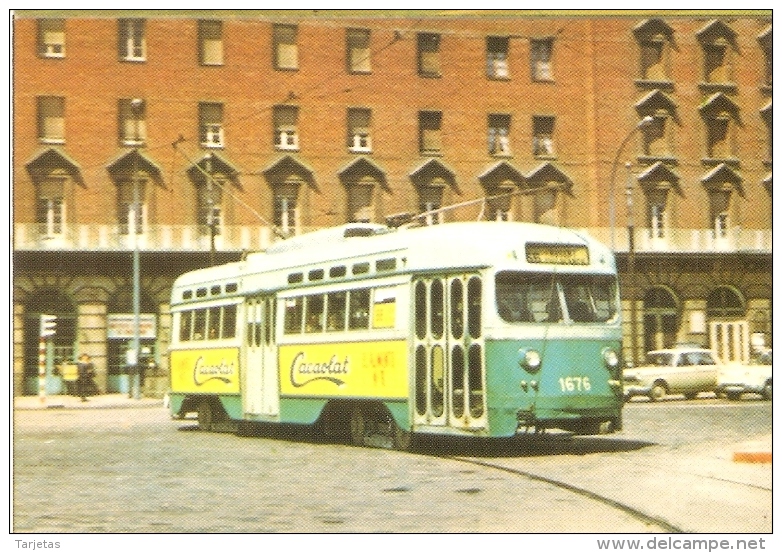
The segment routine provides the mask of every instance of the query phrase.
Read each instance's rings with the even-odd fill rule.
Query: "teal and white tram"
[[[373,224],[349,224],[291,238],[236,262],[183,274],[175,281],[171,299],[172,322],[170,411],[176,418],[195,411],[204,429],[252,421],[305,424],[327,434],[343,432],[356,444],[385,444],[406,449],[412,435],[441,434],[482,437],[499,437],[556,428],[580,434],[608,432],[621,428],[622,391],[620,371],[621,327],[616,268],[612,251],[583,233],[557,227],[511,222],[470,222],[395,229]]]

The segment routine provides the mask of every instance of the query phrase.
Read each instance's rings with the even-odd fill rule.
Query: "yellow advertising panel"
[[[402,398],[408,397],[407,345],[406,341],[378,341],[372,342],[320,344],[287,346],[279,347],[280,363],[280,384],[282,396],[363,397]]]
[[[221,393],[239,393],[240,389],[239,360],[239,350],[235,348],[220,348],[188,351],[172,351],[170,356],[172,388],[172,392]]]

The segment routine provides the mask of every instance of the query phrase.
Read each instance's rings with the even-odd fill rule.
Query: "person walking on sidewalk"
[[[86,396],[88,387],[94,372],[94,368],[89,356],[85,353],[79,357],[77,365],[78,374],[76,384],[77,392],[83,402],[89,401]]]

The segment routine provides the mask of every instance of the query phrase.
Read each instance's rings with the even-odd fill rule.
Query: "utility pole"
[[[628,237],[628,286],[630,290],[628,296],[630,300],[631,346],[632,358],[633,366],[637,366],[638,352],[637,332],[636,293],[635,256],[634,231],[633,181],[632,183],[631,162],[626,162],[627,174],[626,195],[627,199],[627,213],[628,221],[627,225]]]
[[[129,228],[133,234],[133,313],[134,319],[133,330],[132,353],[128,353],[127,359],[131,378],[131,394],[134,399],[140,399],[139,353],[140,349],[140,256],[138,240],[139,229],[137,227],[140,219],[139,214],[141,209],[138,178],[137,177],[137,161],[139,154],[138,144],[141,139],[139,129],[139,119],[143,105],[143,100],[136,98],[131,100],[131,107],[135,120],[135,136],[132,166],[133,206],[132,212],[133,222]]]

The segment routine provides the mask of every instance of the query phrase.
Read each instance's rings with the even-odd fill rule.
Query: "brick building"
[[[39,314],[48,312],[59,317],[47,369],[84,351],[94,358],[101,390],[127,390],[125,355],[131,333],[132,253],[137,245],[141,264],[141,351],[158,362],[147,383],[150,394],[165,388],[169,290],[174,278],[186,270],[239,258],[244,251],[261,250],[280,237],[352,221],[380,222],[460,203],[463,207],[422,217],[428,224],[474,218],[536,221],[583,229],[615,247],[621,273],[628,359],[654,347],[686,341],[708,344],[730,359],[746,358],[750,343],[771,342],[772,36],[770,11],[622,12],[254,11],[22,11],[13,18],[13,250],[14,394],[37,393]],[[51,394],[62,386],[56,375],[48,380]]]

